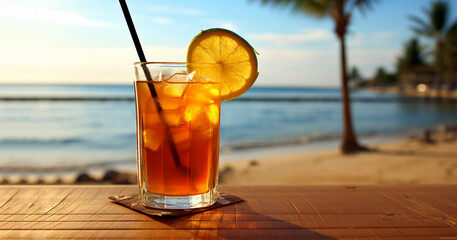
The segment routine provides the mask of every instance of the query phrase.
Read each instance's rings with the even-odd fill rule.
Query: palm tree
[[[357,66],[353,66],[350,71],[348,76],[348,80],[357,84],[363,81],[363,77],[361,75],[359,70]]]
[[[457,73],[457,20],[449,29],[446,34],[444,40],[444,62],[447,69],[446,68],[448,74],[453,78],[455,78]]]
[[[397,72],[400,74],[405,71],[407,71],[416,66],[425,65],[426,63],[423,51],[424,49],[420,44],[418,39],[414,38],[411,38],[404,46],[403,54],[397,60]]]
[[[383,85],[387,84],[389,85],[395,83],[397,80],[395,74],[390,73],[386,71],[384,67],[380,66],[382,67],[378,67],[378,68],[373,79],[376,84],[380,84]]]
[[[443,74],[448,66],[445,58],[446,53],[445,46],[446,48],[445,41],[446,37],[449,31],[452,31],[453,27],[457,24],[457,20],[452,23],[451,24],[448,12],[449,7],[448,2],[441,0],[433,1],[429,7],[430,8],[424,8],[423,11],[426,19],[422,19],[416,16],[410,16],[410,19],[416,24],[412,28],[413,31],[420,36],[426,37],[434,40],[434,64],[437,71]],[[441,83],[438,83],[439,88]]]
[[[294,11],[299,13],[308,14],[319,18],[330,17],[335,22],[335,33],[338,38],[340,47],[341,86],[343,111],[343,126],[341,150],[344,153],[352,152],[367,149],[359,144],[353,129],[350,105],[350,99],[348,85],[348,79],[346,59],[346,45],[345,38],[352,14],[356,8],[363,12],[365,10],[370,7],[374,0],[260,0],[263,4],[271,3],[280,6],[292,5]]]

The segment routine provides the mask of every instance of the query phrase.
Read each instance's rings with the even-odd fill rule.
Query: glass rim
[[[172,67],[181,66],[194,65],[198,65],[217,66],[221,64],[217,63],[198,63],[180,62],[134,62],[133,65],[136,66],[143,66],[145,65],[154,66],[156,65],[162,67]]]
[[[211,77],[199,71],[199,69],[206,69],[219,68],[221,64],[215,63],[198,63],[176,62],[135,62],[133,66],[134,82],[145,81],[159,82],[166,81],[170,80],[173,76],[177,74],[181,75],[186,76],[186,81],[177,81],[180,82],[219,82],[219,80],[212,79]],[[196,76],[200,76],[197,79]]]

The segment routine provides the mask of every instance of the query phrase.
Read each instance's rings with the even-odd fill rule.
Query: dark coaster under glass
[[[228,205],[236,203],[243,201],[243,199],[239,197],[232,195],[224,193],[219,193],[217,200],[213,205],[206,207],[201,208],[185,209],[163,209],[151,208],[143,206],[138,199],[138,194],[126,195],[110,196],[109,199],[115,203],[146,215],[153,216],[160,216],[158,217],[166,216],[175,217],[193,214],[206,211]]]

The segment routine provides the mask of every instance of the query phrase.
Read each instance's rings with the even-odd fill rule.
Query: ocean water
[[[126,164],[134,168],[135,164],[135,112],[133,98],[133,87],[129,85],[0,85],[0,174],[8,171],[34,169],[72,169],[108,166],[118,164]],[[249,148],[336,139],[341,135],[341,113],[340,90],[336,88],[278,88],[254,87],[238,99],[222,103],[221,118],[221,154]],[[353,122],[357,133],[361,137],[401,133],[434,126],[438,124],[457,122],[457,109],[454,103],[438,103],[386,94],[363,91],[352,91]]]

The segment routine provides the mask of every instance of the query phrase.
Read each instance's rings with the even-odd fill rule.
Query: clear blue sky
[[[333,22],[329,19],[318,20],[312,17],[293,13],[287,8],[275,8],[269,5],[261,5],[258,1],[242,0],[221,1],[205,0],[149,0],[126,0],[149,61],[185,61],[187,46],[195,35],[202,29],[221,27],[233,30],[250,42],[259,53],[259,77],[255,85],[318,86],[339,86],[338,44],[333,32]],[[117,0],[0,0],[0,83],[104,83],[131,84],[131,64],[138,59]],[[376,67],[382,66],[389,70],[394,69],[396,59],[401,53],[403,44],[414,35],[410,29],[411,23],[407,17],[411,15],[423,16],[422,8],[430,5],[431,0],[379,0],[365,14],[355,13],[348,37],[348,60],[350,66],[357,65],[365,77],[373,76]],[[457,1],[449,1],[451,5],[451,20],[457,20]]]

